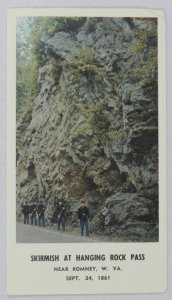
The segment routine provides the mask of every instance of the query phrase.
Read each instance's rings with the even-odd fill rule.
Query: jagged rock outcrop
[[[59,32],[45,42],[46,64],[40,69],[38,81],[42,89],[33,104],[32,113],[21,120],[17,126],[17,199],[18,217],[21,204],[25,199],[29,201],[43,199],[46,205],[46,216],[48,221],[53,211],[54,201],[61,198],[68,203],[69,211],[69,223],[74,227],[77,221],[76,211],[81,200],[85,200],[90,208],[93,231],[99,234],[110,235],[126,241],[140,240],[145,241],[153,241],[158,239],[158,152],[157,89],[156,82],[152,82],[150,87],[146,88],[140,85],[138,80],[131,80],[129,71],[136,62],[144,59],[143,55],[132,55],[128,48],[136,43],[135,32],[141,28],[147,31],[151,30],[145,20],[135,19],[131,22],[124,18],[89,18],[78,31],[72,34],[68,32]],[[151,39],[157,39],[154,34]]]

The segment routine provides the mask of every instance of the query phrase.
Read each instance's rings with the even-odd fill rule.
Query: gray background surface
[[[172,54],[172,0],[47,0],[0,0],[0,84],[0,163],[0,195],[1,199],[0,210],[0,299],[17,299],[21,300],[26,299],[30,300],[39,299],[79,300],[91,300],[95,299],[102,300],[113,300],[111,299],[119,300],[148,299],[146,300],[161,299],[172,299],[172,236],[171,232],[172,224],[172,205],[170,199],[172,195],[172,187],[171,183],[172,173],[172,102],[171,96],[172,94]],[[12,296],[8,297],[6,293],[6,260],[6,220],[7,216],[6,209],[6,140],[6,71],[6,35],[7,23],[6,19],[7,15],[7,9],[11,7],[62,7],[111,7],[118,8],[122,7],[127,8],[142,8],[163,9],[166,14],[166,42],[167,72],[167,142],[168,190],[168,289],[166,293],[160,294],[147,294],[103,295],[85,295],[62,296],[58,295],[52,296]]]

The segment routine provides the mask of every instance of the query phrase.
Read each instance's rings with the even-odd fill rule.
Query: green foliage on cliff
[[[16,50],[17,54],[16,79],[16,107],[17,119],[26,114],[30,113],[33,101],[40,91],[40,87],[37,81],[38,77],[39,68],[45,64],[46,60],[45,41],[52,37],[56,32],[61,31],[69,31],[73,32],[77,31],[80,26],[85,22],[85,18],[80,18],[76,17],[72,18],[44,17],[22,17],[17,20]]]
[[[102,70],[96,63],[95,53],[94,49],[90,48],[86,48],[84,49],[79,49],[75,52],[71,54],[71,59],[73,67],[79,72],[77,73],[81,73],[85,75],[97,74],[102,75]]]
[[[133,56],[135,59],[133,64],[129,72],[130,74],[131,80],[134,81],[139,82],[142,87],[143,87],[150,84],[150,82],[155,82],[157,81],[158,71],[158,65],[157,54],[158,56],[157,50],[158,52],[157,45],[157,24],[156,19],[149,19],[147,22],[147,30],[136,29],[135,34],[135,43],[129,47],[129,51]]]
[[[104,104],[99,101],[99,102],[90,103],[87,107],[83,107],[82,110],[83,115],[84,115],[87,120],[87,122],[82,123],[75,131],[75,136],[89,136],[90,138],[91,147],[93,152],[95,151],[97,146],[103,145],[109,141],[108,131],[109,125],[110,127],[110,122],[107,117],[105,113],[106,108]]]
[[[115,140],[120,142],[122,139],[126,139],[127,137],[127,132],[122,128],[118,129],[120,130],[115,130],[115,129],[110,131],[108,134],[109,139],[111,140],[115,139]]]
[[[92,127],[94,132],[97,134],[102,134],[102,132],[107,130],[110,124],[110,123],[105,114],[105,112],[104,114],[106,108],[104,104],[99,101],[98,102],[92,103],[90,103],[84,111],[84,113]]]
[[[17,27],[16,51],[17,53],[16,76],[16,109],[17,119],[26,115],[31,112],[32,103],[34,99],[39,92],[40,88],[37,82],[39,67],[44,63],[43,59],[40,54],[41,44],[38,31],[36,30],[34,18],[29,17],[25,18],[21,18],[18,20]],[[36,31],[34,33],[34,27]]]

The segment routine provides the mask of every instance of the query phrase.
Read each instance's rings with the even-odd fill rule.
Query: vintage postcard
[[[7,157],[8,243],[8,295],[84,294],[147,293],[165,292],[167,285],[167,257],[166,170],[166,104],[165,81],[165,16],[161,10],[132,9],[57,9],[8,9],[8,73],[7,88],[8,92]]]

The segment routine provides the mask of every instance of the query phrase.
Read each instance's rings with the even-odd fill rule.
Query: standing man
[[[51,219],[51,223],[56,224],[57,224],[58,218],[58,202],[54,202],[54,207]]]
[[[83,201],[82,200],[79,208],[78,211],[78,219],[80,220],[80,224],[81,236],[83,236],[84,230],[84,226],[86,231],[86,236],[89,236],[88,220],[89,218],[89,210],[87,206],[85,206],[85,202]]]
[[[44,218],[45,207],[42,202],[43,201],[40,201],[37,207],[38,218],[39,226],[43,225],[41,226],[45,227],[45,216]]]
[[[30,215],[31,225],[37,225],[37,221],[36,214],[37,209],[36,205],[32,200],[30,207]]]
[[[59,201],[58,210],[58,223],[57,221],[58,226],[58,230],[60,230],[60,225],[62,224],[63,231],[65,231],[65,227],[66,215],[66,209],[64,203],[61,201]]]
[[[29,224],[29,211],[30,209],[28,204],[27,201],[26,201],[23,206],[22,208],[22,212],[24,216],[24,224]]]

